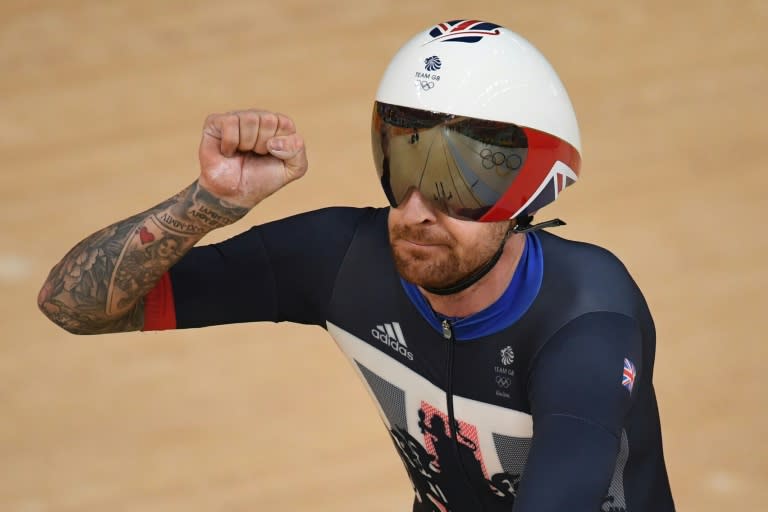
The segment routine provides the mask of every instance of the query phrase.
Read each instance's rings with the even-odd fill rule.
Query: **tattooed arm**
[[[247,208],[229,205],[202,188],[197,181],[174,197],[145,212],[114,224],[95,233],[78,244],[53,268],[37,299],[41,310],[54,322],[70,332],[78,334],[93,334],[137,330],[143,326],[143,296],[153,288],[161,276],[174,264],[205,234],[211,230],[234,222],[248,212]]]
[[[307,163],[302,140],[290,119],[278,114],[250,110],[209,116],[206,120],[199,152],[201,174],[199,179],[175,196],[151,209],[100,230],[79,243],[52,269],[38,296],[38,306],[49,319],[72,334],[93,334],[139,330],[143,325],[143,298],[166,272],[209,231],[235,222],[262,200],[306,172]]]

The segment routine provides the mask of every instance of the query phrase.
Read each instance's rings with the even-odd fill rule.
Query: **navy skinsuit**
[[[416,288],[400,279],[393,264],[387,236],[387,209],[327,208],[255,227],[225,242],[192,249],[170,272],[177,329],[253,321],[287,321],[318,325],[327,329],[348,358],[374,399],[415,489],[413,511],[616,512],[666,512],[674,509],[663,457],[658,411],[652,381],[655,346],[654,325],[643,296],[621,262],[609,252],[592,245],[564,240],[546,232],[527,235],[524,253],[506,294],[486,310],[462,319],[441,318],[433,312]]]

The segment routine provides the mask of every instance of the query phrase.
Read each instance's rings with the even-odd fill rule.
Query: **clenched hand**
[[[251,208],[287,184],[301,177],[306,173],[308,164],[303,139],[296,131],[295,123],[285,115],[261,110],[244,110],[220,114],[212,114],[205,120],[199,154],[201,170],[200,185],[218,198],[236,206]]]

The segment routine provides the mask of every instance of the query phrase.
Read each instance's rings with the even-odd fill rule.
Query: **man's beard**
[[[398,272],[405,280],[422,287],[439,289],[449,287],[472,275],[483,265],[490,260],[499,248],[507,229],[507,225],[500,223],[497,227],[467,252],[463,259],[455,250],[456,240],[446,233],[435,234],[428,229],[415,228],[410,226],[392,226],[390,233],[390,244],[394,261]],[[410,246],[406,249],[396,243],[401,239],[426,244],[441,244],[440,248],[426,248],[422,250],[415,246]]]

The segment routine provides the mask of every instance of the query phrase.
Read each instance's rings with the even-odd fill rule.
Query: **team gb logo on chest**
[[[501,357],[501,361],[503,365],[508,366],[514,362],[515,356],[514,352],[511,346],[508,346],[501,349],[500,353]]]

